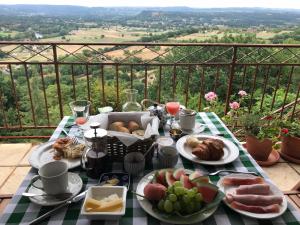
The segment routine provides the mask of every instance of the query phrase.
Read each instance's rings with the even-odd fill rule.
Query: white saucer
[[[197,123],[196,123],[194,128],[190,130],[188,130],[182,129],[183,133],[188,134],[198,134],[204,131],[206,127],[206,126],[205,124]]]
[[[70,198],[63,200],[59,200],[53,197],[47,196],[43,196],[29,197],[30,201],[39,205],[44,206],[52,206],[60,204],[71,198],[75,196],[81,191],[83,184],[82,180],[79,175],[74,173],[68,172],[68,192],[72,193],[72,195]],[[45,193],[43,191],[39,189],[34,187],[35,186],[30,186],[30,188],[28,190],[29,193],[41,194]],[[40,184],[41,182],[42,181],[38,180],[35,182],[36,186],[41,186]]]

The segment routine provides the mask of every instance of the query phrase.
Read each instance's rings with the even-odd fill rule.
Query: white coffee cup
[[[186,130],[190,130],[194,129],[195,125],[196,116],[196,112],[191,110],[187,111],[183,110],[184,111],[181,111],[179,115],[180,125],[181,129]]]
[[[68,164],[62,161],[54,161],[45,164],[39,169],[38,173],[39,175],[34,176],[31,181],[32,185],[37,188],[42,190],[46,193],[52,195],[64,193],[66,193],[68,189]],[[36,180],[41,180],[42,187],[38,186],[33,182],[38,181]]]

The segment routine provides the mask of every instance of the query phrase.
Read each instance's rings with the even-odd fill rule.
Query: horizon
[[[141,2],[137,0],[128,0],[125,5],[123,0],[98,1],[94,1],[88,0],[89,1],[79,0],[65,0],[63,3],[59,0],[43,0],[38,3],[34,0],[10,0],[8,4],[6,0],[0,0],[0,5],[38,5],[61,6],[80,6],[92,8],[95,7],[120,7],[129,8],[133,7],[140,8],[146,8],[165,7],[163,8],[172,7],[183,7],[203,9],[216,8],[256,8],[279,9],[300,9],[300,1],[290,0],[285,0],[284,2],[281,0],[275,0],[271,1],[267,0],[263,1],[259,0],[251,0],[246,2],[243,0],[230,0],[226,1],[226,3],[222,0],[213,0],[209,2],[202,0],[191,0],[187,1],[179,0],[167,0],[162,2],[159,0],[152,0],[151,3],[145,2]]]

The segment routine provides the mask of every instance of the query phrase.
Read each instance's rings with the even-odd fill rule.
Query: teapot
[[[151,116],[156,116],[158,117],[160,121],[159,128],[163,128],[165,125],[167,121],[167,113],[165,109],[165,105],[159,103],[155,101],[149,99],[145,99],[141,101],[141,104],[144,110],[149,111]],[[150,107],[146,108],[146,103],[149,102],[152,104]]]

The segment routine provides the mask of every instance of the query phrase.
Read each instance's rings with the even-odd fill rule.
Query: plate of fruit
[[[218,188],[218,187],[210,182],[208,176],[202,176],[201,171],[196,171],[186,170],[182,168],[177,169],[164,169],[151,172],[142,178],[138,184],[136,191],[137,199],[141,207],[149,214],[159,220],[167,223],[180,224],[190,224],[200,222],[206,219],[216,211],[224,195]]]

